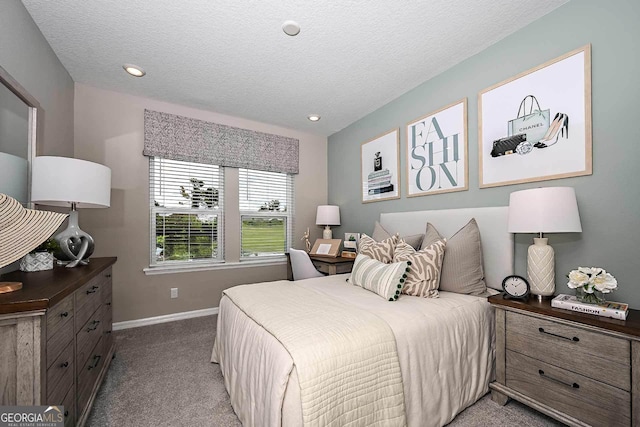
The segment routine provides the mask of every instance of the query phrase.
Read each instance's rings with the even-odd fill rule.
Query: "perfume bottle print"
[[[375,154],[374,163],[374,171],[378,171],[382,170],[382,157],[380,156],[380,152],[376,152]]]

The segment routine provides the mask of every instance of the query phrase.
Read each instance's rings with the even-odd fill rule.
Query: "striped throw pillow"
[[[349,282],[353,284],[374,292],[389,301],[395,301],[399,297],[405,280],[410,270],[409,267],[410,262],[399,262],[390,264],[386,264],[362,254],[358,254],[355,260]]]
[[[446,243],[446,239],[440,239],[417,252],[411,245],[401,241],[396,247],[394,255],[394,262],[399,262],[406,261],[411,262],[411,267],[403,286],[402,293],[409,295],[430,298],[434,298],[438,297],[438,290],[441,274],[441,270],[444,257]]]
[[[363,233],[359,243],[359,253],[386,264],[391,263],[393,260],[394,249],[398,241],[398,236],[393,236],[377,243],[373,238]]]
[[[452,236],[448,238],[442,268],[439,290],[444,291],[475,295],[480,295],[486,291],[486,284],[484,278],[482,247],[479,228],[474,217]],[[422,246],[425,247],[442,238],[440,234],[432,224],[428,222]]]

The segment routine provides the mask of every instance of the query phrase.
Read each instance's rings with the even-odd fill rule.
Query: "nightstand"
[[[512,398],[571,426],[631,426],[640,425],[640,311],[631,309],[626,321],[605,318],[551,307],[550,300],[539,302],[533,298],[526,301],[504,299],[501,294],[487,298],[495,309],[496,331],[496,381],[490,384],[493,400],[501,404],[506,404],[508,398]]]

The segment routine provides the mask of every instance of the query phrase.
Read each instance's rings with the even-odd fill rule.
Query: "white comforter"
[[[347,284],[345,280],[348,275],[338,275],[293,282],[283,282],[288,286],[299,286],[330,297],[348,306],[364,310],[387,322],[395,337],[403,383],[406,417],[409,426],[441,426],[452,420],[454,416],[486,393],[492,376],[493,349],[493,314],[485,298],[441,292],[438,299],[427,299],[403,295],[396,302],[389,302],[369,291]],[[217,334],[212,359],[220,364],[234,409],[244,424],[261,426],[302,425],[301,402],[298,375],[290,355],[281,343],[265,330],[250,319],[227,296],[221,300]],[[351,425],[367,425],[366,422],[355,422]],[[259,285],[269,287],[269,283]]]

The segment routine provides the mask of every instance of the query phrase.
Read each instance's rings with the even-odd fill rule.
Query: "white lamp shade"
[[[510,196],[508,222],[508,231],[514,233],[549,233],[578,232],[582,231],[575,192],[572,187],[545,187],[513,192]]]
[[[317,207],[316,225],[340,225],[340,217],[339,206],[329,205],[321,205]]]
[[[28,186],[27,182],[28,176],[28,163],[26,159],[2,152],[0,152],[0,192],[10,196],[25,205],[28,201]]]
[[[68,206],[72,203],[76,203],[77,208],[101,208],[110,206],[111,172],[110,168],[96,163],[72,158],[48,156],[39,156],[34,159],[32,169],[32,202],[52,206]]]

